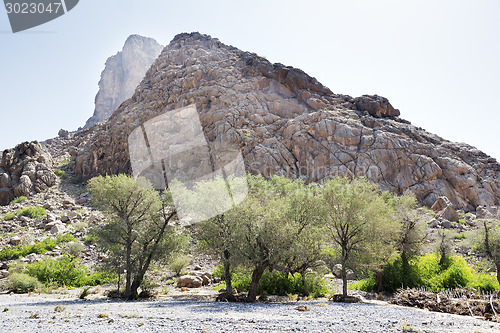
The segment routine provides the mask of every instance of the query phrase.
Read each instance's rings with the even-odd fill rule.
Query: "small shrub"
[[[81,232],[85,230],[88,226],[88,223],[80,221],[81,222],[76,222],[72,224],[73,228],[77,231]]]
[[[184,268],[188,265],[191,259],[189,256],[181,254],[180,254],[176,256],[175,256],[169,264],[170,269],[174,272],[176,276],[179,276]]]
[[[6,285],[7,289],[16,293],[25,293],[33,291],[39,287],[39,281],[35,278],[26,274],[22,273],[13,273],[8,276],[7,284]]]
[[[58,312],[62,312],[67,308],[61,305],[57,305],[54,309],[54,311],[60,313]]]
[[[63,177],[65,175],[65,171],[64,171],[60,169],[55,169],[54,172],[58,177]]]
[[[32,207],[28,207],[20,210],[15,213],[19,216],[24,216],[29,217],[35,219],[37,219],[47,214],[46,210],[42,207],[38,206],[34,206]]]
[[[13,213],[9,213],[5,215],[4,214],[3,220],[7,221],[11,220],[16,216],[17,216],[16,212],[11,212]]]
[[[479,274],[475,274],[472,279],[468,282],[467,287],[467,288],[485,291],[491,292],[496,290],[500,290],[500,286],[496,278],[496,277],[487,274],[481,273]]]
[[[359,290],[365,291],[368,292],[372,292],[377,290],[377,284],[374,276],[373,275],[369,276],[369,277],[350,284],[348,285],[348,289]]]
[[[106,313],[100,313],[96,316],[99,318],[107,318],[110,316]]]
[[[27,197],[25,196],[20,196],[11,201],[11,204],[21,203],[27,200]]]
[[[36,262],[29,264],[24,273],[37,278],[41,282],[47,285],[63,286],[70,287],[80,287],[86,285],[92,286],[103,283],[109,280],[110,276],[103,273],[98,273],[90,274],[88,268],[82,265],[79,265],[77,261],[72,259],[67,256],[63,256],[62,258],[57,260],[53,259],[48,259],[44,261]]]
[[[62,249],[62,253],[67,255],[71,257],[78,257],[82,252],[85,248],[85,246],[79,242],[68,242],[63,245]]]
[[[90,234],[83,237],[84,244],[93,244],[97,242],[98,238],[96,235]]]
[[[82,291],[79,296],[79,299],[85,299],[89,294],[90,287],[85,287]]]
[[[40,318],[40,314],[38,313],[31,312],[30,317],[28,318],[32,319],[36,319]]]
[[[13,248],[5,248],[0,251],[0,260],[13,259],[17,259],[21,257],[24,257],[32,253],[41,254],[53,250],[57,246],[67,242],[76,241],[75,237],[69,234],[62,234],[56,239],[48,238],[41,242],[36,243],[31,245],[18,245]]]

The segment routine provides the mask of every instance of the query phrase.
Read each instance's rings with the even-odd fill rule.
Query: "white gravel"
[[[21,332],[100,332],[283,332],[406,332],[439,332],[500,332],[500,324],[463,316],[436,313],[391,305],[359,304],[343,304],[328,302],[301,302],[290,304],[235,304],[200,301],[174,300],[130,302],[106,300],[80,300],[68,295],[0,295],[0,332],[16,333]],[[312,311],[299,313],[294,307],[306,303]],[[66,308],[61,312],[54,311],[57,305]],[[109,315],[104,318],[98,318],[99,314]],[[4,307],[9,310],[3,312]]]

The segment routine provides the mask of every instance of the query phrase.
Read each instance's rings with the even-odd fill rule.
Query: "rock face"
[[[56,184],[58,177],[52,172],[52,158],[42,147],[37,141],[32,142],[25,142],[18,145],[13,149],[7,149],[3,151],[0,162],[0,205],[7,205],[14,197],[23,196],[27,196],[47,190],[47,188]]]
[[[196,105],[206,140],[212,144],[227,142],[239,146],[243,154],[247,171],[264,175],[279,174],[302,178],[308,182],[318,182],[333,176],[364,176],[384,189],[399,193],[408,190],[415,193],[418,199],[430,208],[439,197],[446,196],[455,209],[473,210],[479,205],[488,206],[500,204],[500,167],[496,160],[469,145],[450,142],[413,125],[398,117],[399,113],[386,99],[375,95],[356,98],[335,94],[301,70],[279,64],[272,64],[262,57],[228,46],[209,36],[194,33],[177,35],[153,64],[131,98],[122,104],[102,128],[80,133],[82,143],[72,156],[72,165],[77,174],[87,179],[98,174],[132,173],[128,152],[128,135],[144,122],[168,111],[192,104]]]
[[[93,116],[87,120],[85,127],[87,128],[98,122],[108,119],[121,103],[132,96],[136,88],[153,62],[159,55],[163,47],[153,39],[135,35],[131,35],[126,41],[122,50],[107,60],[99,82],[99,91],[95,99],[95,110]]]

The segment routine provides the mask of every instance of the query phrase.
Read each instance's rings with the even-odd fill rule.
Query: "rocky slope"
[[[153,39],[136,35],[131,35],[126,41],[122,50],[115,55],[107,59],[105,68],[101,74],[101,78],[99,82],[99,90],[95,99],[95,110],[93,116],[87,120],[85,127],[91,126],[98,122],[108,119],[111,115],[121,103],[132,96],[136,88],[153,62],[159,55],[163,47]]]
[[[86,179],[99,174],[132,173],[128,150],[128,135],[141,124],[167,111],[192,104],[196,105],[205,136],[209,143],[231,143],[239,146],[243,154],[247,171],[267,176],[277,173],[302,178],[309,182],[322,180],[335,175],[346,176],[365,176],[385,189],[400,193],[408,190],[414,192],[419,200],[430,207],[442,196],[446,196],[455,209],[474,210],[480,205],[491,206],[500,204],[500,167],[496,160],[469,145],[450,142],[413,125],[399,117],[399,111],[394,109],[386,99],[378,96],[351,97],[334,93],[301,70],[279,64],[273,64],[255,54],[241,51],[204,34],[178,34],[162,52],[148,71],[132,97],[122,104],[106,123],[75,135],[80,146],[72,152],[72,164],[75,173]]]

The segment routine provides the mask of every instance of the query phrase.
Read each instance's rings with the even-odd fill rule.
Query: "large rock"
[[[378,117],[395,117],[400,115],[400,111],[396,109],[389,103],[388,99],[377,95],[364,95],[354,99],[354,103],[356,107],[359,111],[367,111],[371,115]]]
[[[87,120],[85,127],[87,128],[98,122],[108,119],[120,104],[132,96],[136,88],[153,62],[159,55],[163,47],[153,39],[136,35],[131,35],[126,41],[122,50],[107,60],[99,82],[99,90],[95,100],[95,108],[93,116]]]
[[[53,163],[51,155],[43,149],[37,141],[25,142],[18,145],[12,149],[7,149],[3,151],[0,161],[0,205],[7,205],[14,197],[23,196],[27,196],[45,191],[50,187],[56,184],[58,178],[51,169]]]
[[[198,276],[190,275],[186,275],[179,277],[177,280],[177,287],[193,288],[197,288],[202,286],[203,284],[203,278]]]
[[[500,166],[495,159],[468,145],[450,142],[413,125],[397,116],[398,112],[384,98],[377,96],[363,96],[357,99],[334,93],[301,70],[279,64],[273,64],[255,54],[241,51],[206,35],[193,33],[178,35],[162,52],[148,71],[132,97],[123,103],[102,127],[80,132],[74,141],[81,142],[72,157],[71,165],[79,176],[86,179],[99,174],[131,173],[128,145],[129,134],[145,122],[169,111],[192,104],[196,106],[206,140],[213,145],[224,142],[241,148],[247,172],[265,175],[282,174],[303,179],[308,182],[318,182],[333,176],[364,176],[384,189],[399,193],[409,190],[430,207],[440,196],[446,196],[455,209],[470,211],[481,205],[500,205]]]

